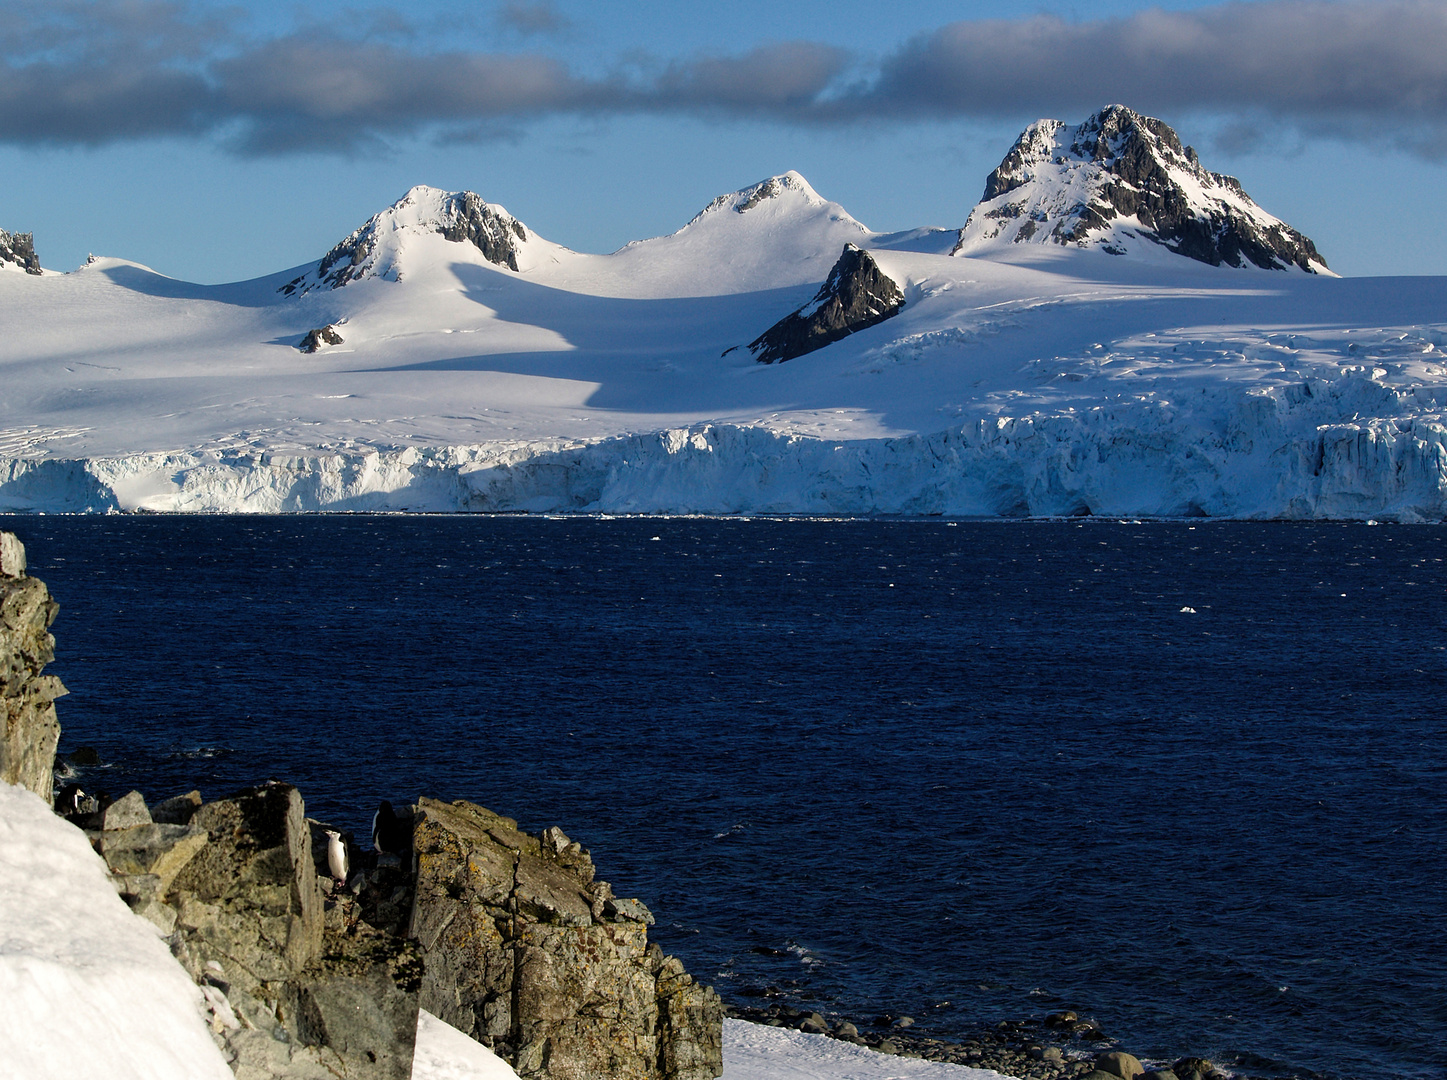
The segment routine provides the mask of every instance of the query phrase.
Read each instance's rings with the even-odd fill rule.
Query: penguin
[[[57,792],[54,802],[54,809],[56,813],[68,818],[78,816],[83,813],[82,807],[88,797],[78,784],[72,782],[65,785]]]
[[[373,818],[372,827],[373,849],[378,853],[399,855],[406,851],[410,845],[411,835],[411,818],[397,815],[389,801],[382,800]]]
[[[329,839],[327,856],[329,869],[333,878],[343,883],[347,880],[349,865],[348,855],[345,844],[339,832],[332,830],[325,830]]]

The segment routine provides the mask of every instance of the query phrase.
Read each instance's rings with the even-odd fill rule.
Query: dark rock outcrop
[[[810,303],[789,314],[750,343],[749,349],[759,363],[783,362],[822,348],[845,337],[891,318],[904,308],[905,298],[899,286],[882,271],[869,253],[852,244],[847,244],[826,280]]]
[[[44,675],[43,668],[54,659],[54,639],[48,631],[59,609],[43,582],[27,575],[24,547],[12,533],[0,532],[0,723],[0,781],[28,788],[50,803],[53,798],[53,766],[60,730],[53,701],[67,692],[57,677]]]
[[[0,228],[0,263],[11,263],[24,269],[26,273],[40,276],[43,272],[34,248],[33,233],[10,233]]]
[[[1082,246],[1096,243],[1114,254],[1122,250],[1111,236],[1120,219],[1134,219],[1134,235],[1208,264],[1283,269],[1292,265],[1312,274],[1328,267],[1309,238],[1258,208],[1234,177],[1204,170],[1193,147],[1185,146],[1166,123],[1113,104],[1073,128],[1054,120],[1042,120],[1027,128],[988,179],[982,199],[962,231],[955,253],[972,252],[982,243],[998,238],[1018,243],[1033,241]]]
[[[328,324],[323,327],[310,330],[298,346],[301,352],[307,354],[313,354],[326,347],[344,343],[344,339],[333,324]]]
[[[439,224],[438,231],[445,239],[455,242],[468,242],[478,249],[489,262],[517,271],[517,242],[528,240],[527,231],[521,222],[487,203],[475,193],[468,191],[449,196],[447,207],[447,218]]]
[[[711,1080],[722,1073],[721,1033],[722,1005],[712,990],[696,985],[679,962],[646,941],[652,917],[641,903],[613,897],[609,885],[596,879],[589,855],[555,828],[536,838],[518,830],[515,822],[473,804],[421,800],[414,833],[417,879],[411,926],[425,960],[421,1007],[493,1048],[526,1080],[579,1080],[604,1075],[625,1080]]]

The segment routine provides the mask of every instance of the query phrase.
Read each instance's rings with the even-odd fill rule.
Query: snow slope
[[[1447,278],[1353,279],[1196,261],[1141,237],[1125,257],[1097,245],[1002,243],[951,256],[958,231],[874,234],[791,172],[716,200],[681,230],[600,256],[568,251],[476,197],[417,188],[341,244],[371,235],[355,275],[333,288],[315,265],[223,287],[181,283],[124,260],[102,259],[69,274],[0,274],[0,510],[344,510],[1195,515],[1439,519],[1447,515]],[[866,249],[906,295],[901,314],[783,365],[757,365],[741,347],[811,298],[848,242]],[[517,270],[460,233],[487,225],[512,242]],[[307,331],[331,324],[344,341],[306,356],[296,348]]]

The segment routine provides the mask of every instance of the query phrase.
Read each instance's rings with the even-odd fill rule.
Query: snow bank
[[[952,1064],[892,1056],[823,1036],[729,1019],[724,1020],[724,1080],[1000,1080],[1001,1073]]]
[[[107,869],[78,829],[56,817],[40,798],[25,790],[0,783],[0,1013],[0,1076],[42,1080],[92,1076],[120,1080],[230,1080],[232,1074],[204,1027],[200,994],[150,925],[130,912],[109,882]]]
[[[417,1032],[411,1080],[518,1080],[512,1068],[488,1049],[425,1010],[419,1010]]]

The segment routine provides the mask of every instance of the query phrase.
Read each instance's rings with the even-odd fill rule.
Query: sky
[[[0,229],[31,233],[44,266],[69,271],[92,253],[133,259],[174,277],[209,283],[254,277],[310,262],[417,183],[474,192],[505,207],[548,240],[599,253],[679,228],[714,197],[793,168],[873,230],[962,226],[992,170],[1027,123],[1044,116],[1074,122],[1115,101],[1168,121],[1211,169],[1236,175],[1258,203],[1311,237],[1338,273],[1447,275],[1447,0],[1248,0],[1236,3],[991,1],[743,0],[712,4],[633,0],[350,0],[0,0]]]

